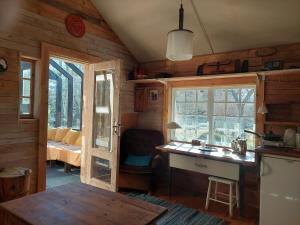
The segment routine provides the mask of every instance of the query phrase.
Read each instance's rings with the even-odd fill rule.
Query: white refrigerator
[[[300,159],[295,158],[267,155],[263,155],[261,162],[260,174],[261,178],[260,191],[260,220],[259,225],[300,225]]]

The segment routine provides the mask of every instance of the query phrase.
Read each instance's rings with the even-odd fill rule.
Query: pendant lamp
[[[173,30],[168,33],[167,50],[166,55],[167,59],[171,60],[172,61],[181,61],[188,60],[192,59],[193,55],[193,32],[189,30],[185,29],[183,29],[184,13],[182,2],[179,11],[179,29],[177,29]]]

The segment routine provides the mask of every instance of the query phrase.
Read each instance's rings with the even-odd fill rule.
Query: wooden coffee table
[[[83,184],[69,184],[50,189],[44,192],[37,193],[23,198],[0,204],[0,225],[51,225],[55,224],[64,225],[137,225],[155,224],[155,221],[167,211],[166,208],[148,203],[143,201],[130,198],[125,195],[104,190]]]

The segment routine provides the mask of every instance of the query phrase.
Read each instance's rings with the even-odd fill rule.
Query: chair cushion
[[[63,144],[62,142],[48,141],[47,144],[47,160],[58,160],[72,165],[78,167],[81,165],[81,149],[79,146]]]
[[[151,167],[142,167],[130,166],[122,164],[121,166],[120,164],[119,172],[120,170],[120,175],[124,173],[129,174],[138,174],[143,175],[152,174],[152,170]]]
[[[142,156],[149,155],[154,156],[158,153],[155,147],[159,145],[162,145],[164,141],[162,133],[159,131],[152,130],[134,129],[128,129],[122,134],[120,146],[120,161],[123,165],[129,154]]]
[[[55,139],[56,131],[57,133],[57,128],[50,128],[49,130],[48,128],[47,139],[50,140],[54,140]]]
[[[57,129],[56,133],[55,138],[54,140],[58,142],[61,142],[67,133],[70,129],[68,128],[57,128]]]
[[[150,165],[152,157],[148,155],[141,156],[130,154],[129,154],[124,162],[125,165],[141,167],[146,167]]]
[[[76,140],[74,144],[74,145],[79,146],[81,147],[82,145],[82,135],[80,131],[79,135]]]
[[[80,132],[73,130],[69,130],[65,136],[62,140],[62,143],[71,145],[75,145],[75,143],[77,139],[80,134]]]

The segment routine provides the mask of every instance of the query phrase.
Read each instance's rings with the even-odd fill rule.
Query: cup
[[[192,139],[192,145],[195,146],[200,146],[201,145],[201,141],[199,140],[194,139],[193,141]]]
[[[201,141],[201,147],[204,148],[206,147],[206,143],[203,141]]]

